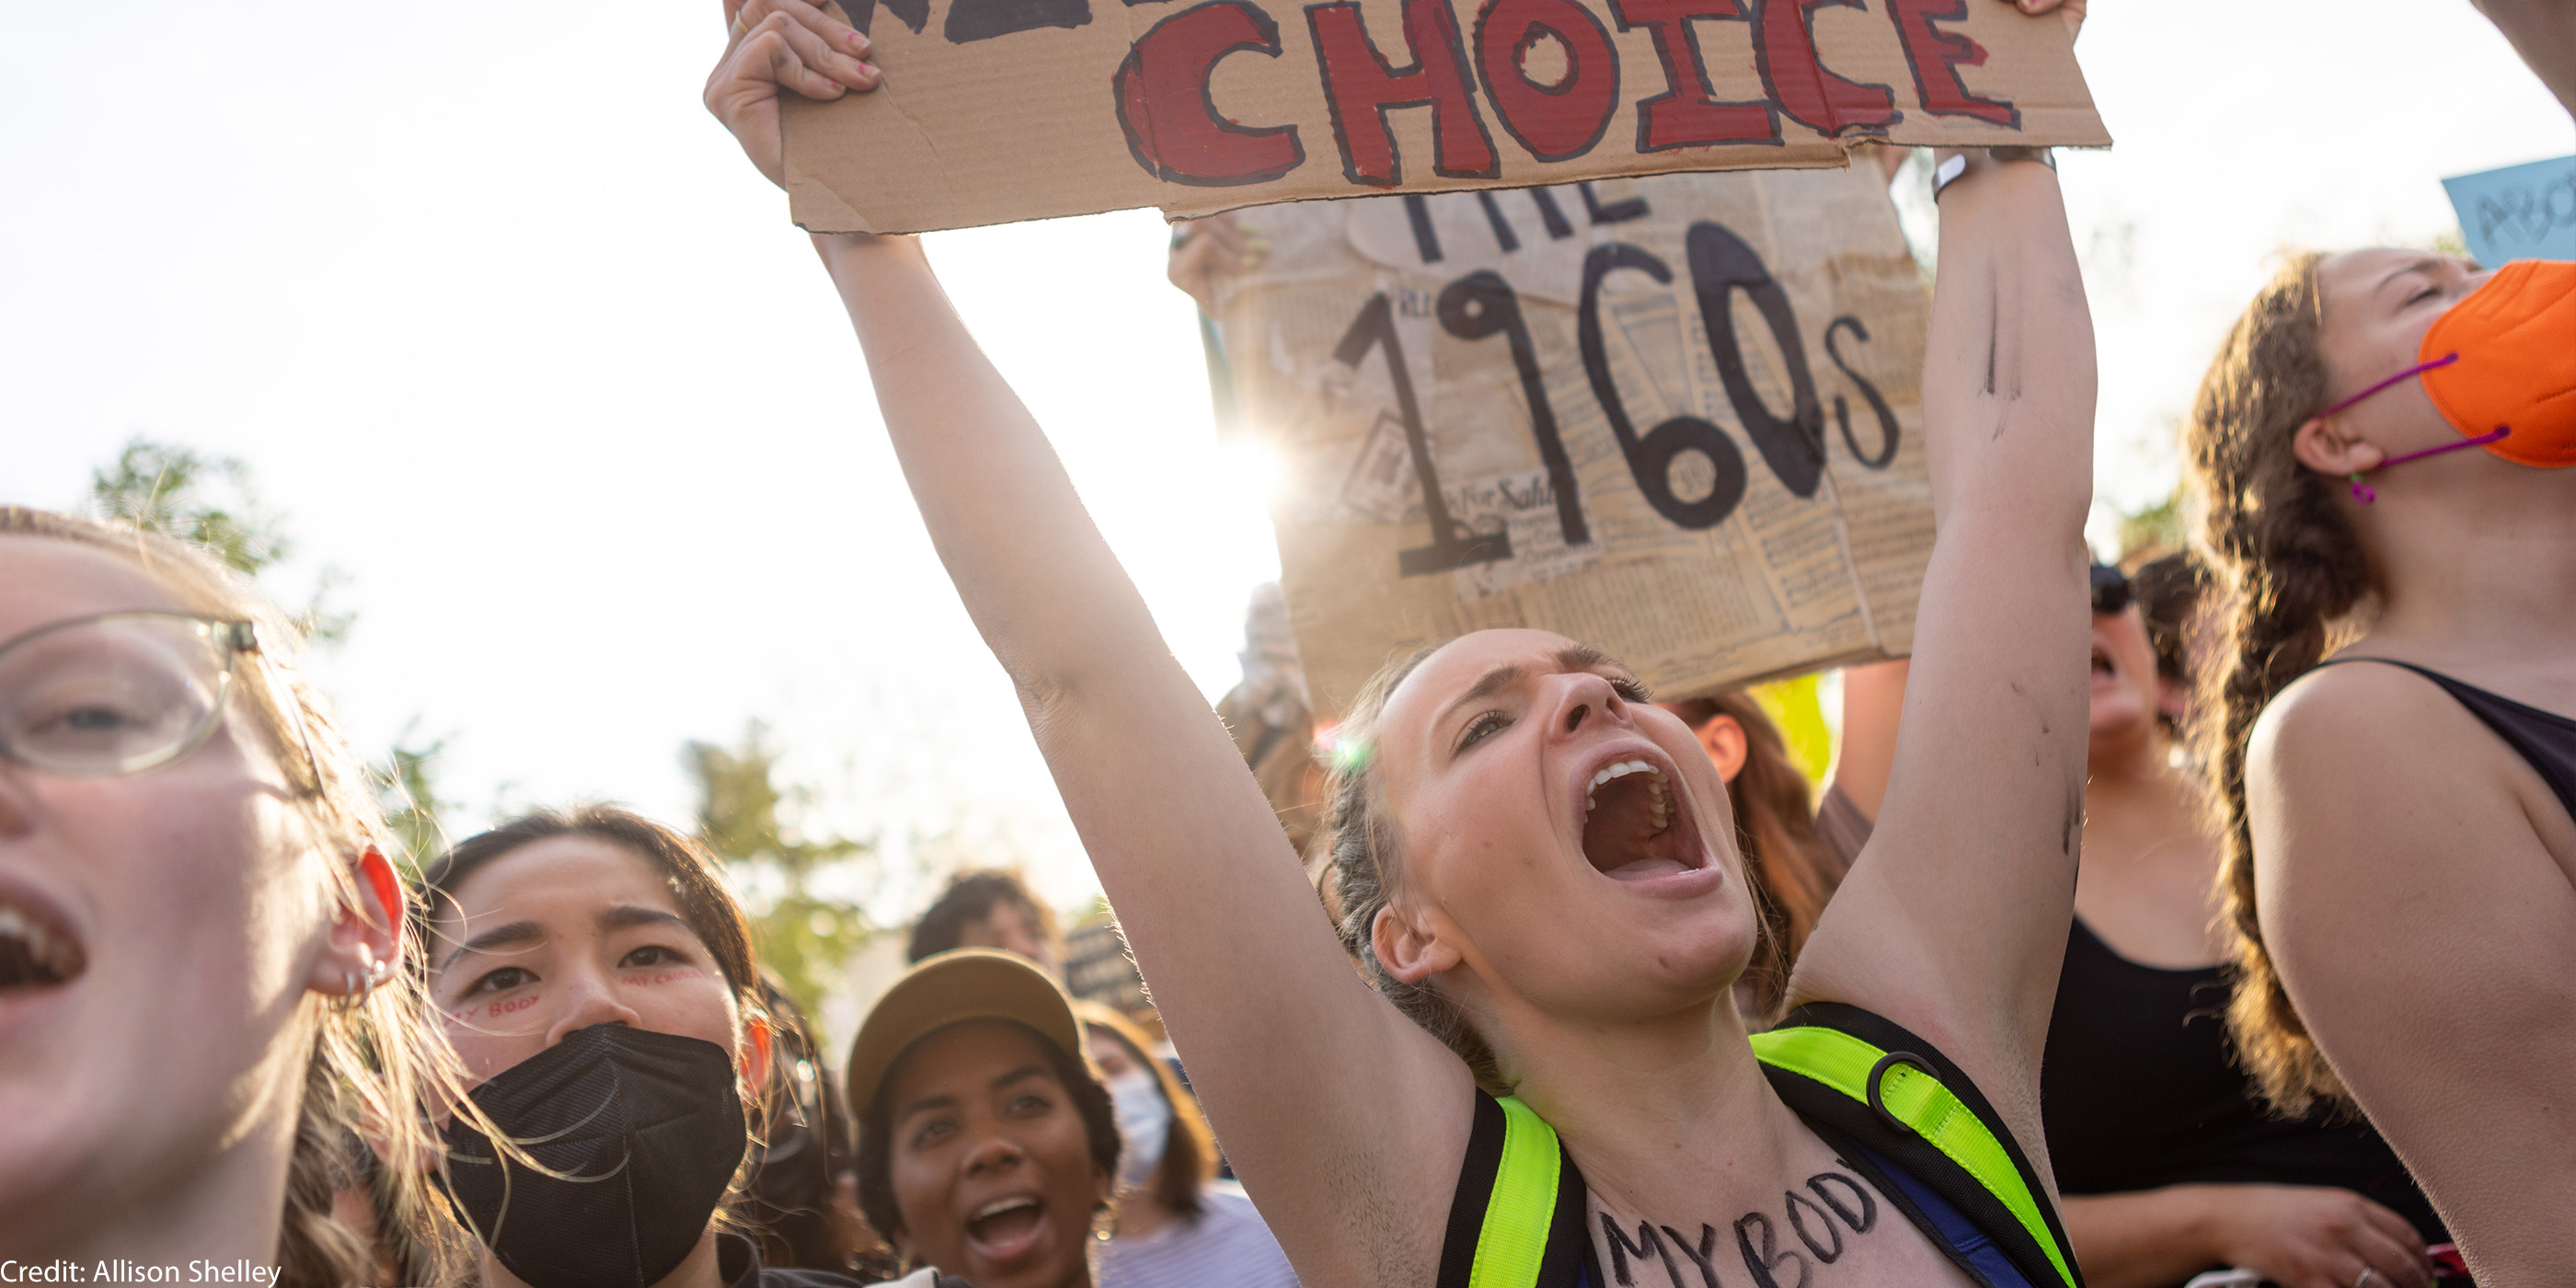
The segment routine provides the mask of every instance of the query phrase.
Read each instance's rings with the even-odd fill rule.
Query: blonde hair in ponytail
[[[424,1104],[464,1105],[463,1070],[436,1025],[416,969],[399,960],[385,979],[352,1005],[309,993],[279,1041],[310,1033],[310,1050],[290,1157],[277,1256],[282,1288],[330,1288],[374,1282],[377,1250],[333,1216],[334,1195],[362,1183],[351,1139],[369,1141],[381,1158],[378,1238],[396,1248],[424,1288],[461,1283],[471,1274],[470,1244],[428,1179],[443,1150],[421,1111]],[[191,611],[254,623],[261,651],[257,664],[245,667],[236,691],[259,736],[282,768],[323,854],[354,857],[370,848],[396,853],[367,771],[341,735],[328,703],[298,677],[301,636],[269,599],[238,574],[195,545],[132,527],[16,506],[0,506],[0,533],[57,539],[104,552],[139,567]],[[334,907],[354,912],[367,905],[347,862],[316,864]],[[407,917],[423,913],[413,900]]]
[[[2199,734],[2225,856],[2222,869],[2236,978],[2228,1019],[2241,1063],[2279,1110],[2302,1115],[2321,1099],[2349,1106],[2350,1096],[2308,1032],[2271,962],[2260,927],[2246,789],[2246,749],[2256,722],[2269,702],[2330,652],[2336,631],[2372,594],[2368,564],[2355,533],[2333,500],[2340,483],[2305,467],[2293,454],[2294,434],[2328,402],[2329,374],[2321,348],[2320,253],[2297,253],[2258,294],[2230,331],[2200,387],[2186,437],[2196,489],[2204,507],[2203,552],[2225,590],[2226,614],[2221,643],[2203,680]]]

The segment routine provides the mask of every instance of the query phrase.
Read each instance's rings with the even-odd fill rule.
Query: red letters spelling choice
[[[1431,109],[1434,173],[1445,178],[1493,178],[1500,173],[1500,157],[1478,101],[1480,87],[1507,134],[1533,158],[1547,163],[1577,159],[1596,147],[1620,101],[1618,55],[1600,19],[1579,0],[1483,0],[1468,41],[1448,0],[1401,0],[1401,47],[1385,50],[1370,38],[1356,0],[1330,0],[1305,7],[1342,172],[1357,187],[1395,187],[1405,180],[1388,112],[1421,106]],[[1662,70],[1662,90],[1639,100],[1637,151],[1780,142],[1779,113],[1829,137],[1882,135],[1902,118],[1890,87],[1852,81],[1823,66],[1813,39],[1814,10],[1829,6],[1866,8],[1870,0],[1607,0],[1620,31],[1647,30]],[[1305,162],[1296,125],[1251,126],[1227,117],[1214,103],[1209,84],[1220,59],[1246,49],[1275,59],[1283,52],[1275,20],[1250,0],[1211,0],[1164,18],[1137,39],[1112,78],[1112,98],[1133,157],[1162,180],[1196,186],[1238,186],[1279,180]],[[1973,40],[1938,25],[1965,18],[1967,0],[1877,0],[1897,30],[1924,111],[2019,127],[2014,104],[1969,93],[1957,69],[1983,65],[1987,51]],[[1700,21],[1748,21],[1766,98],[1732,103],[1716,99],[1693,26]],[[1563,74],[1544,83],[1528,71],[1527,56],[1544,41],[1561,47]]]

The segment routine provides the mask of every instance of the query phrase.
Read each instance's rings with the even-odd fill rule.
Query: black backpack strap
[[[1480,1091],[1477,1095],[1471,1134],[1446,1229],[1436,1288],[1573,1288],[1590,1256],[1586,1191],[1580,1173],[1552,1128],[1514,1097],[1498,1100]]]
[[[1843,1004],[1813,1003],[1795,1010],[1776,1027],[1751,1039],[1776,1093],[1834,1143],[1853,1141],[1888,1159],[1967,1217],[2032,1284],[2082,1288],[2080,1273],[2053,1200],[2009,1128],[1966,1074],[1927,1042],[1872,1012]]]

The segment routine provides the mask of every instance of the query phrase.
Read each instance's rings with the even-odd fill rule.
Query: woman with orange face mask
[[[2208,505],[2205,539],[2224,578],[2230,614],[2206,703],[2209,763],[2225,827],[2227,892],[2240,975],[2231,1018],[2243,1059],[2285,1110],[2338,1099],[2363,1109],[2416,1173],[2482,1284],[2558,1282],[2576,1261],[2576,1135],[2566,1120],[2576,1035],[2576,467],[2576,264],[2531,261],[2491,270],[2465,260],[2393,248],[2294,257],[2239,319],[2202,385],[2188,433],[2196,486]],[[2576,52],[2524,51],[2563,74]],[[2488,0],[2489,11],[2536,8]]]

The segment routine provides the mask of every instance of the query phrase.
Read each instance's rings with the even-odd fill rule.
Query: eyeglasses
[[[136,774],[176,760],[203,743],[221,722],[243,655],[261,652],[253,623],[155,612],[102,614],[53,624],[0,644],[0,755],[33,768],[67,776],[100,777]],[[292,713],[298,734],[310,742],[298,712]]]
[[[2090,566],[2090,588],[2092,612],[2097,615],[2117,614],[2126,610],[2132,602],[2132,584],[2128,576],[2117,567],[2096,562]]]

